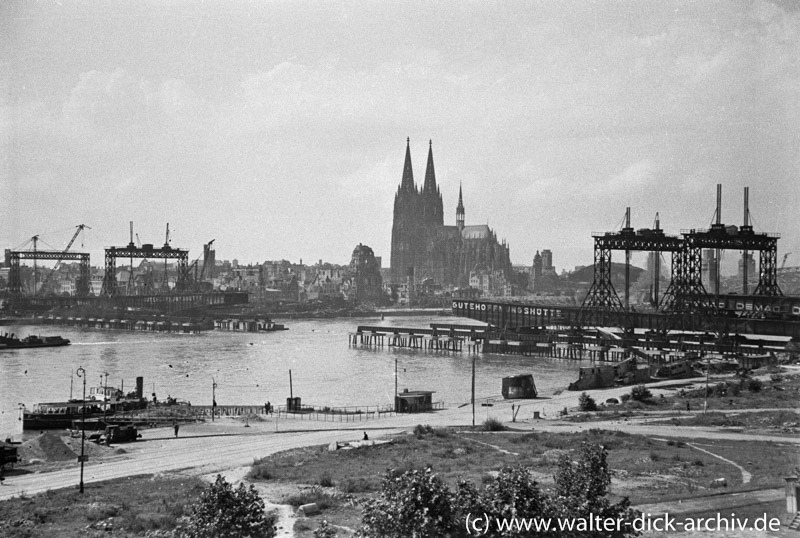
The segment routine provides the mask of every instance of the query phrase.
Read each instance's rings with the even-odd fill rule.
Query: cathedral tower
[[[421,191],[423,219],[423,224],[430,226],[441,226],[444,224],[443,217],[443,205],[441,193],[436,183],[434,164],[432,152],[432,141],[429,141],[429,150],[425,178],[422,190]]]
[[[402,179],[395,196],[391,248],[391,281],[396,282],[404,281],[416,262],[418,229],[420,222],[419,193],[414,182],[413,172],[410,151],[410,139],[407,139],[407,145]]]

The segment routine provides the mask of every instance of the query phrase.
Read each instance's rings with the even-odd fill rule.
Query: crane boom
[[[74,234],[66,247],[62,252],[51,271],[47,276],[40,289],[45,291],[49,282],[57,270],[64,257],[71,247],[77,238],[81,231],[85,228],[92,229],[84,224],[81,224],[76,227],[77,228]]]
[[[203,261],[204,262],[201,270],[199,280],[202,281],[206,268],[208,263],[209,253],[211,246],[216,239],[213,239],[204,246]]]

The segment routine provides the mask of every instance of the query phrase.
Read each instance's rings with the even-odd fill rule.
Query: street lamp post
[[[86,378],[86,371],[81,367],[79,367],[76,372],[76,376],[83,378],[83,388],[82,411],[82,421],[81,444],[81,449],[80,462],[81,464],[79,489],[80,493],[84,493],[84,480],[83,482],[85,454],[84,456],[85,430],[86,400],[85,398]]]

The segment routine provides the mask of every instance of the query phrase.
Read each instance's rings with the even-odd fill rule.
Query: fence
[[[388,417],[395,416],[394,406],[389,405],[387,406],[367,406],[345,407],[326,407],[302,406],[288,410],[286,406],[279,406],[275,408],[275,412],[279,418],[293,419],[298,420],[310,420],[340,422],[358,422]]]

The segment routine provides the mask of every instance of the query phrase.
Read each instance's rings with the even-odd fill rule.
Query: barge
[[[57,336],[53,336],[43,337],[31,335],[22,339],[18,338],[13,334],[6,333],[0,336],[0,350],[5,349],[19,349],[30,348],[53,347],[65,346],[70,344],[70,340]]]

